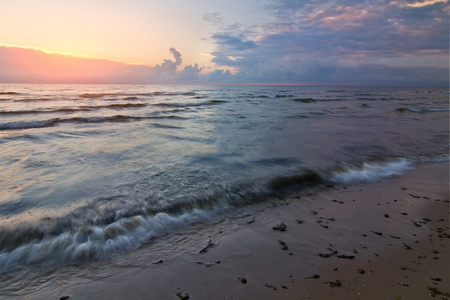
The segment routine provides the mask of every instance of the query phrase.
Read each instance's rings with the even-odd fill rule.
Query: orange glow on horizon
[[[46,54],[55,55],[59,55],[72,58],[90,59],[97,60],[103,60],[117,63],[133,65],[145,65],[144,63],[134,62],[133,63],[114,60],[104,57],[95,57],[87,54],[83,54],[71,52],[64,52],[54,51],[37,47],[20,46],[16,45],[4,44],[0,44],[0,47],[16,48],[33,50],[45,53]]]
[[[10,45],[1,45],[0,50],[4,61],[0,62],[4,67],[3,72],[18,75],[27,82],[33,82],[40,83],[44,82],[67,83],[92,83],[105,81],[116,82],[120,82],[123,78],[127,76],[131,79],[134,74],[128,74],[134,72],[138,66],[133,66],[128,64],[102,59],[96,59],[85,57],[64,54],[31,47],[17,47]]]

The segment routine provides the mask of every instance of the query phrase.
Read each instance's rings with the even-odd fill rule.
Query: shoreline
[[[357,221],[365,220],[367,223],[356,229],[361,236],[355,235],[355,246],[352,250],[354,259],[336,259],[321,263],[317,270],[321,275],[320,279],[301,282],[289,296],[293,299],[423,299],[427,298],[450,299],[450,291],[448,287],[450,271],[446,266],[450,265],[448,170],[448,163],[420,165],[415,170],[401,177],[372,184],[365,184],[360,187],[360,191],[363,195],[353,199],[354,191],[344,192],[344,198],[357,206],[353,208],[355,216],[360,208],[355,202],[361,201],[363,205],[372,205],[373,213],[366,211]],[[351,228],[358,227],[349,223],[350,217],[343,221]],[[334,283],[342,284],[338,287],[332,288]],[[304,294],[305,290],[309,291],[309,295]],[[323,285],[332,287],[327,289]],[[369,204],[371,199],[376,200]],[[337,193],[332,196],[338,197]]]
[[[364,183],[348,186],[340,185],[330,186],[328,190],[319,192],[307,191],[294,194],[291,198],[271,200],[262,204],[248,216],[192,229],[191,234],[178,235],[143,246],[131,255],[124,254],[115,267],[112,259],[88,264],[79,268],[92,268],[93,273],[101,274],[102,268],[108,268],[113,275],[79,279],[75,276],[53,276],[54,280],[27,294],[26,299],[57,299],[67,295],[71,299],[199,299],[405,299],[435,297],[439,299],[449,299],[450,264],[448,162],[419,165],[403,176],[372,183]],[[189,248],[177,248],[177,241],[192,239]],[[165,247],[172,247],[172,255],[167,254]],[[127,256],[133,257],[126,266]],[[76,266],[66,267],[73,271]]]

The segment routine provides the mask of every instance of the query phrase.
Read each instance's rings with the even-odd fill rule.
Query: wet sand
[[[191,235],[181,235],[158,242],[157,250],[152,243],[139,250],[142,255],[126,268],[122,263],[113,277],[78,280],[74,278],[56,279],[35,293],[29,295],[32,299],[45,297],[56,299],[66,295],[71,299],[425,299],[429,298],[450,299],[449,194],[449,163],[435,163],[419,166],[404,176],[375,183],[366,183],[349,186],[337,185],[329,186],[327,191],[298,193],[284,199],[275,199],[263,204],[252,213],[239,219],[227,220],[206,228],[201,227]],[[192,239],[191,246],[186,249],[178,249],[175,255],[165,255],[164,247],[175,247],[177,240]]]

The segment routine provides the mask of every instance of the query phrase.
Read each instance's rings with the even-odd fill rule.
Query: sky
[[[233,0],[221,1],[199,0],[20,0],[1,0],[0,5],[0,83],[111,83],[164,84],[168,83],[299,84],[409,85],[416,86],[449,86],[449,0]]]

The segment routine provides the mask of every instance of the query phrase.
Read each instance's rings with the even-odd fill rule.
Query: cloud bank
[[[270,22],[254,24],[229,24],[216,12],[205,14],[202,20],[215,27],[215,32],[204,38],[214,44],[214,50],[210,54],[216,68],[210,72],[197,64],[184,66],[181,53],[174,48],[168,50],[173,59],[164,59],[161,64],[154,66],[131,65],[104,60],[69,57],[30,49],[0,46],[0,82],[108,83],[137,83],[141,84],[178,83],[298,83],[397,85],[449,86],[449,0],[364,0],[360,1],[340,0],[260,0],[260,8],[272,17]]]
[[[449,47],[449,8],[448,1],[438,0],[427,0],[423,1],[405,0],[400,1],[380,0],[351,1],[345,0],[301,1],[291,0],[275,0],[262,5],[277,21],[253,26],[222,26],[221,31],[211,35],[217,49],[212,53],[214,62],[219,66],[236,68],[238,71],[235,77],[241,80],[252,80],[258,82],[346,82],[362,84],[437,85],[448,85]]]
[[[164,59],[162,63],[153,67],[141,65],[133,65],[100,59],[74,57],[60,54],[51,54],[38,50],[26,48],[6,46],[0,46],[0,83],[86,83],[109,84],[153,84],[176,83],[182,82],[189,83],[197,82],[199,79],[199,74],[203,69],[196,64],[186,66],[178,70],[182,62],[182,55],[174,48],[170,48],[169,51],[176,60]]]

